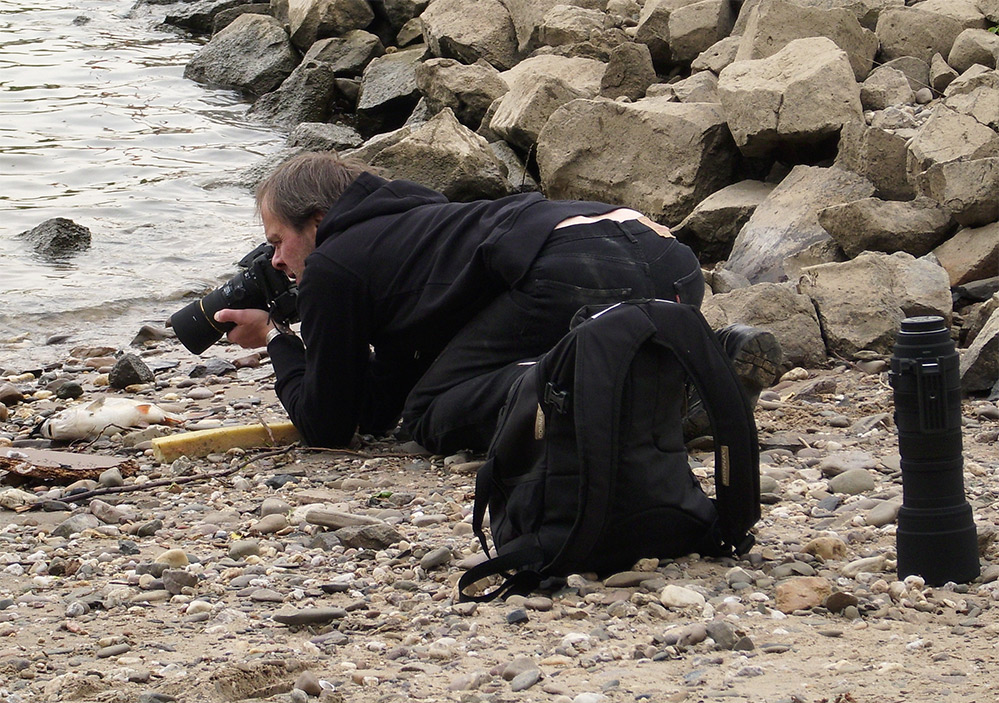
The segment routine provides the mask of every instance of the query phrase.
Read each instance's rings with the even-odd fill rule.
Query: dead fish
[[[183,418],[163,410],[154,404],[125,398],[103,397],[87,405],[68,408],[45,420],[40,427],[40,432],[43,437],[56,440],[77,440],[97,437],[103,434],[109,435],[122,429],[144,427],[153,424],[179,425],[183,423]]]

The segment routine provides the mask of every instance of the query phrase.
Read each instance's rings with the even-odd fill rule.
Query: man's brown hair
[[[265,207],[271,214],[301,231],[316,213],[325,213],[360,174],[371,171],[366,165],[358,161],[340,158],[335,152],[306,152],[293,157],[279,165],[265,180],[258,184],[255,194],[258,213]]]

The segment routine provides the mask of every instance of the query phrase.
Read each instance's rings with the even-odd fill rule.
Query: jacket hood
[[[388,215],[404,212],[419,206],[434,203],[448,203],[447,198],[440,193],[411,181],[401,180],[388,180],[370,173],[362,173],[344,192],[328,211],[317,229],[316,246],[346,230],[357,223]]]

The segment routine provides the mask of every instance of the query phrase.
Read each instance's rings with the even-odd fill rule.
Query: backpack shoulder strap
[[[711,421],[715,442],[715,485],[721,537],[739,555],[749,552],[755,540],[749,531],[761,517],[758,437],[752,407],[729,359],[717,338],[697,309],[687,305],[666,301],[652,301],[639,304],[658,329],[655,339],[674,353],[697,388]]]

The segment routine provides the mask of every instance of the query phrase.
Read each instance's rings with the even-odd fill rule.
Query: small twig
[[[283,455],[298,447],[290,446],[279,450],[262,453],[235,466],[219,471],[202,473],[188,476],[171,478],[121,486],[100,488],[67,496],[60,500],[69,503],[77,502],[104,495],[136,491],[159,487],[225,477],[239,471],[257,460]],[[40,503],[31,506],[36,508]]]

